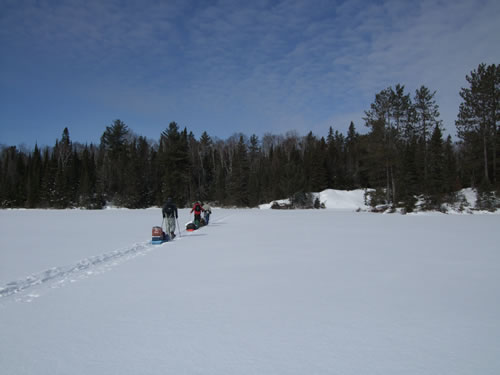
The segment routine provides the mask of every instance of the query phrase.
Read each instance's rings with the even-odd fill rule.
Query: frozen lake
[[[7,374],[181,374],[500,374],[500,215],[385,215],[333,210],[283,211],[215,209],[210,225],[190,234],[184,232],[175,241],[158,246],[149,245],[151,226],[161,224],[160,209],[136,210],[113,209],[100,211],[62,210],[0,210],[0,363]],[[180,210],[181,226],[190,219],[188,210]]]

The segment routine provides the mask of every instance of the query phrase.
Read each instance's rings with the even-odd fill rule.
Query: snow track
[[[167,242],[161,245],[153,245],[149,242],[138,243],[126,248],[117,250],[83,259],[74,264],[57,267],[53,267],[44,271],[30,275],[22,279],[10,282],[0,288],[0,305],[3,301],[10,300],[9,296],[14,297],[16,302],[31,302],[34,298],[38,298],[44,287],[57,288],[63,287],[69,283],[73,283],[79,280],[85,279],[95,274],[100,274],[105,272],[123,262],[139,256],[141,256],[166,244],[169,246],[178,241],[193,235],[193,233],[182,231],[182,236],[178,236],[174,242]],[[213,221],[213,225],[219,223],[228,217],[233,215],[229,214],[219,218]]]
[[[36,287],[51,284],[53,288],[62,287],[67,282],[74,282],[80,279],[86,278],[95,273],[102,273],[122,262],[144,254],[162,245],[153,245],[149,242],[134,244],[132,247],[113,251],[107,253],[86,258],[81,260],[74,264],[60,267],[54,267],[38,273],[27,276],[26,278],[11,282],[0,288],[0,300],[9,296],[21,294]],[[30,294],[25,298],[20,299],[28,302],[34,297],[39,297],[35,294]]]

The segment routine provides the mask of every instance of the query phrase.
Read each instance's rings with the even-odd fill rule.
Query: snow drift
[[[369,208],[365,203],[365,190],[361,189],[349,191],[328,189],[318,193],[312,193],[313,199],[319,198],[320,202],[324,204],[326,208],[330,209],[355,211],[356,210],[366,210]],[[271,203],[259,205],[259,209],[270,209],[273,202],[284,204],[289,204],[291,200],[287,199],[272,201]]]

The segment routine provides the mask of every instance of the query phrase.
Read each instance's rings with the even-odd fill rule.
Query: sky
[[[352,120],[360,133],[367,131],[363,118],[378,91],[402,83],[413,98],[416,89],[423,85],[435,92],[446,134],[455,135],[455,122],[460,102],[459,89],[468,86],[465,77],[481,63],[500,64],[500,2],[496,0],[400,0],[369,0],[209,1],[177,0],[166,1],[90,0],[0,0],[0,145],[53,145],[67,126],[72,140],[83,143],[98,142],[106,127],[119,118],[135,133],[156,140],[173,120],[199,137],[202,132],[223,139],[240,132],[247,135],[284,134],[289,131],[326,136],[330,127],[345,134]]]

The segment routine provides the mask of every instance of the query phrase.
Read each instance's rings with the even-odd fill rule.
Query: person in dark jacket
[[[176,205],[173,203],[172,198],[169,197],[162,210],[163,218],[165,219],[166,231],[169,235],[172,240],[175,236],[176,220],[178,217],[178,211]]]
[[[209,218],[211,213],[211,208],[208,203],[202,205],[202,208],[204,212],[204,217],[205,223],[207,226],[209,222]]]
[[[201,212],[204,211],[200,202],[198,200],[193,206],[193,207],[190,213],[193,213],[194,210],[194,223],[197,228],[200,226],[201,216]]]

